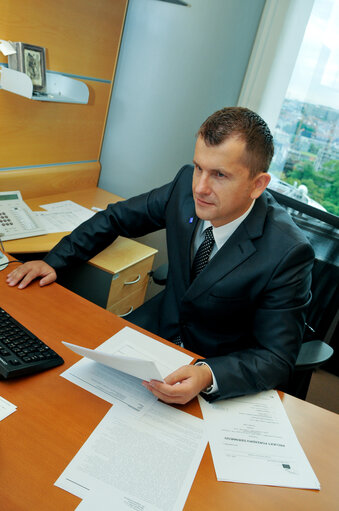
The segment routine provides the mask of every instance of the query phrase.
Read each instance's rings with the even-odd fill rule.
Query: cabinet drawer
[[[152,267],[154,256],[152,256],[122,271],[118,274],[113,276],[106,307],[109,311],[113,305],[133,294],[139,292],[144,295],[145,294],[149,278],[149,273]]]
[[[111,312],[121,317],[126,317],[127,320],[129,312],[130,313],[138,307],[143,304],[146,289],[141,288],[141,289],[129,294],[128,296],[119,301],[114,303],[109,307],[106,308]]]

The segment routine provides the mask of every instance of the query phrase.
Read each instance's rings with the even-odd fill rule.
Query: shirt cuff
[[[212,380],[212,385],[210,386],[206,389],[202,391],[200,391],[204,394],[212,394],[218,392],[219,389],[218,386],[215,376],[212,370],[209,365],[205,362],[200,361],[198,362],[197,362],[193,365],[207,365],[211,371],[213,382]]]

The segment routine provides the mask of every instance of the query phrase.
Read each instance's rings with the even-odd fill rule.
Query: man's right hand
[[[29,285],[33,280],[37,278],[42,277],[40,281],[40,286],[44,286],[50,284],[56,280],[57,276],[56,272],[52,267],[42,260],[36,260],[27,262],[17,268],[8,274],[6,280],[9,286],[16,286],[18,283],[18,288],[22,289]]]

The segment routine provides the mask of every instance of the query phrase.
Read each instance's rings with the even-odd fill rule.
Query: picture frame
[[[45,93],[46,89],[46,55],[45,48],[21,42],[11,43],[15,45],[16,53],[8,56],[8,67],[26,74],[30,77],[33,85],[33,93]]]

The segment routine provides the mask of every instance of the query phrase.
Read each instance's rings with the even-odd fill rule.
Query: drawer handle
[[[131,306],[130,310],[127,312],[123,314],[117,315],[122,318],[129,315],[131,312],[132,314],[133,309],[133,306]]]
[[[124,282],[124,285],[132,285],[140,281],[141,277],[140,273],[137,278],[133,281],[128,281]]]

